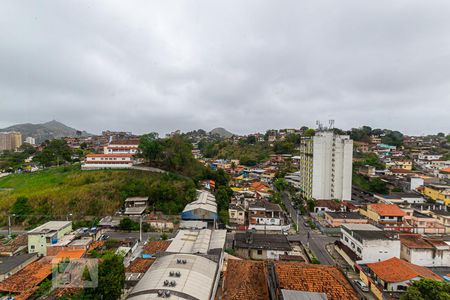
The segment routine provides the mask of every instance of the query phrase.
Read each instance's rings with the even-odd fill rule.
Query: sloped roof
[[[378,215],[383,216],[406,216],[406,213],[402,210],[396,205],[394,204],[389,204],[380,203],[376,204],[369,204],[368,207],[370,207],[372,211],[376,212]]]
[[[283,289],[321,293],[326,293],[328,300],[340,300],[344,299],[349,300],[357,300],[358,298],[351,285],[340,271],[335,266],[321,265],[316,265],[294,262],[285,262],[277,261],[275,264],[276,271],[280,286]]]
[[[395,257],[379,262],[366,264],[380,279],[386,282],[401,282],[409,280],[416,277],[420,277],[442,281],[442,278],[427,268],[415,265]]]
[[[239,260],[229,259],[227,265],[227,269],[225,273],[225,282],[223,290],[226,295],[223,300],[245,300],[249,299],[260,300],[264,300],[269,299],[269,293],[267,283],[267,276],[266,263],[262,261]]]

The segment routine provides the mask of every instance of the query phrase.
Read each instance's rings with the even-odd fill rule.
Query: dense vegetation
[[[35,153],[36,151],[34,147],[28,144],[24,144],[20,147],[18,152],[10,151],[3,151],[3,153],[0,153],[0,172],[2,170],[11,171],[15,170],[19,168],[24,164],[25,160]]]
[[[180,135],[175,135],[169,138],[164,138],[166,139],[159,138],[157,133],[151,133],[141,136],[139,147],[141,157],[144,158],[149,165],[162,168],[165,170],[191,177],[198,175],[201,171],[202,167],[200,163],[196,160],[194,158],[192,154],[192,144],[188,142],[185,138]]]
[[[186,204],[195,198],[195,186],[193,181],[176,175],[153,173],[135,170],[107,170],[81,171],[78,165],[53,168],[29,174],[15,174],[0,179],[0,209],[4,215],[8,212],[23,215],[34,212],[28,216],[20,216],[17,220],[22,221],[26,224],[32,224],[55,218],[57,219],[66,218],[69,214],[73,214],[72,218],[76,219],[85,216],[103,216],[112,213],[122,205],[124,199],[130,196],[150,196],[152,206],[168,214],[175,214],[180,212]],[[5,223],[5,218],[1,221]]]
[[[430,299],[437,300],[450,300],[450,283],[444,282],[428,279],[423,279],[419,281],[414,281],[411,286],[409,286],[406,293],[402,295],[401,300],[426,300]]]

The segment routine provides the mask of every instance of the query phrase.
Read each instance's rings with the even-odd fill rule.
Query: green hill
[[[71,213],[75,219],[85,216],[102,216],[111,214],[123,204],[123,200],[130,196],[149,196],[156,209],[166,213],[175,214],[179,213],[187,203],[193,200],[195,195],[195,186],[193,181],[173,175],[153,173],[135,170],[107,170],[81,171],[79,166],[54,168],[30,174],[16,174],[0,178],[0,213],[5,216],[13,203],[20,196],[27,197],[33,209],[33,214],[45,216],[45,218],[61,218]],[[5,217],[1,223],[5,223]]]

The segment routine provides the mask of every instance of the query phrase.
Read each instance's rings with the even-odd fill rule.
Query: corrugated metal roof
[[[209,250],[218,248],[223,249],[225,243],[226,237],[226,230],[217,230],[203,229],[201,230],[180,230],[177,235],[173,240],[169,247],[167,248],[166,252],[181,253],[192,253],[207,254]]]
[[[158,295],[158,291],[170,291],[171,295],[170,299],[190,299],[209,300],[213,290],[218,264],[206,258],[190,254],[173,254],[158,258],[137,284],[128,297],[128,299],[139,300],[161,299]],[[179,271],[179,276],[174,275]],[[176,285],[171,285],[172,281]]]
[[[216,201],[214,195],[207,191],[197,191],[197,199],[191,203],[187,204],[183,211],[183,212],[195,210],[193,209],[202,209],[213,212],[213,213],[217,213],[217,206]]]
[[[326,300],[328,299],[325,293],[319,293],[302,291],[288,290],[282,289],[281,291],[284,300]]]

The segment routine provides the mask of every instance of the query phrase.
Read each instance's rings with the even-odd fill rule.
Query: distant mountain
[[[27,137],[32,137],[36,139],[36,143],[38,144],[48,140],[65,137],[86,136],[90,134],[85,131],[80,131],[76,129],[69,127],[62,123],[55,120],[40,124],[33,124],[29,123],[21,124],[14,125],[0,130],[1,131],[17,131],[21,133],[23,140]]]
[[[220,137],[227,138],[232,137],[234,134],[230,132],[223,128],[219,127],[214,129],[209,132],[211,134],[216,134],[220,136]]]

